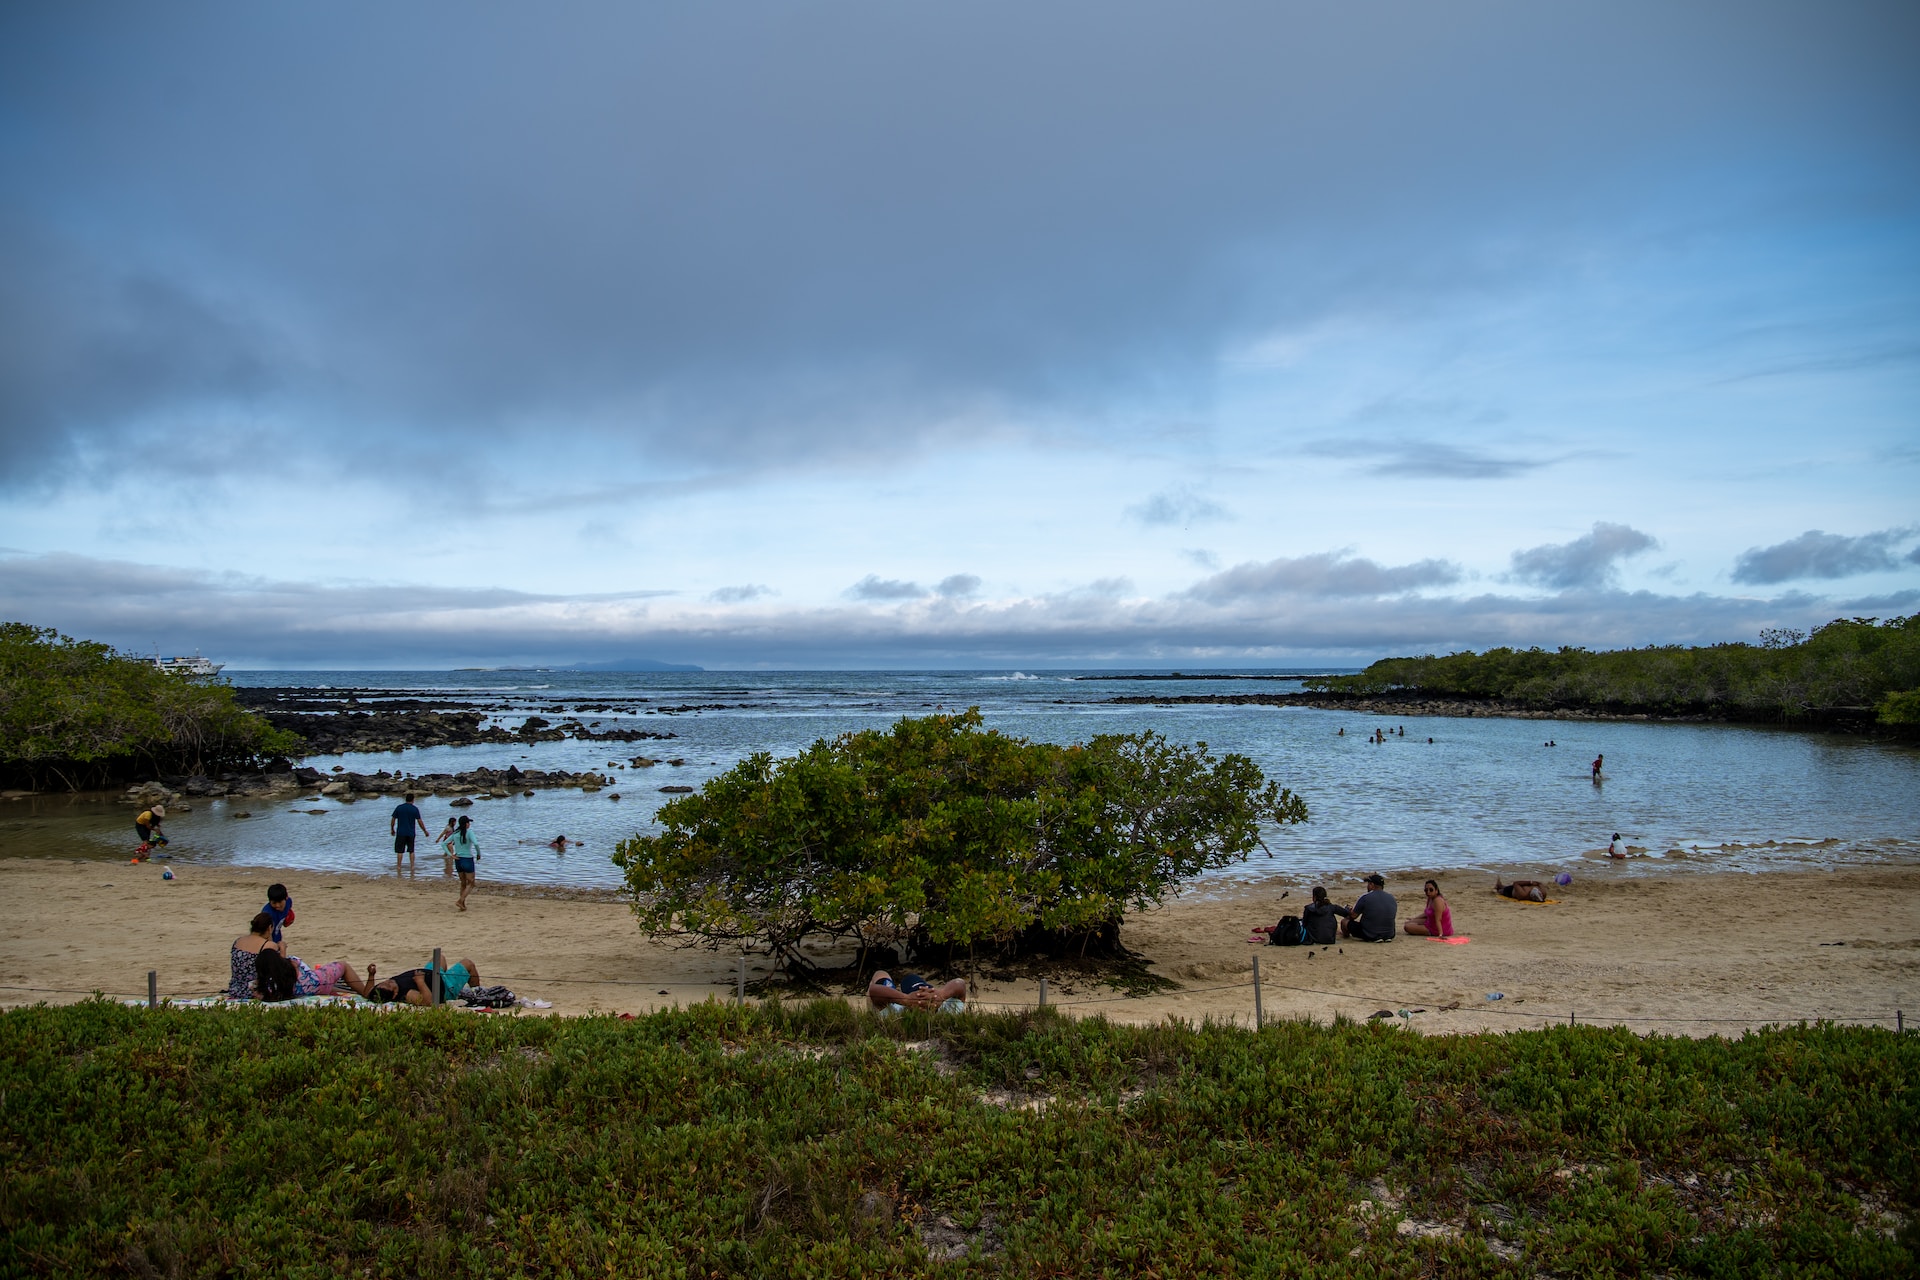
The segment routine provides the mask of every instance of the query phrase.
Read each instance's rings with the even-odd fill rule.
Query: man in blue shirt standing
[[[401,855],[406,855],[408,873],[415,871],[415,845],[418,826],[423,822],[422,814],[413,802],[414,793],[406,792],[402,803],[394,809],[390,818],[390,833],[393,837],[397,873],[401,868]]]

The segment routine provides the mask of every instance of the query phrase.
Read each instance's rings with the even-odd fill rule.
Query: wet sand
[[[1577,1019],[1679,1034],[1737,1034],[1743,1027],[1820,1018],[1891,1023],[1896,1009],[1920,1018],[1920,865],[1887,865],[1818,871],[1682,872],[1663,878],[1611,878],[1612,868],[1580,869],[1558,905],[1517,904],[1496,898],[1484,880],[1443,879],[1464,946],[1405,936],[1387,945],[1344,943],[1328,949],[1247,946],[1248,930],[1304,903],[1308,882],[1287,880],[1208,888],[1128,920],[1122,939],[1181,989],[1133,999],[1064,966],[978,984],[981,1006],[1031,1005],[1038,973],[1047,972],[1052,1002],[1126,1022],[1209,1018],[1253,1021],[1252,957],[1259,956],[1267,1017],[1362,1018],[1388,1008],[1422,1031],[1504,1030]],[[391,972],[425,963],[434,945],[522,995],[553,1002],[554,1013],[636,1012],[732,995],[737,957],[642,938],[627,907],[608,893],[481,884],[459,914],[452,880],[434,871],[403,879],[176,863],[176,881],[163,882],[160,865],[27,858],[0,861],[0,1005],[76,1000],[97,989],[113,995],[145,995],[147,970],[157,970],[162,994],[207,995],[226,985],[228,945],[263,902],[269,882],[288,883],[299,917],[287,934],[293,952],[312,964],[339,959]],[[1420,911],[1419,883],[1395,880],[1403,922]],[[1334,899],[1351,902],[1360,885],[1333,884]],[[750,961],[749,979],[764,975],[764,960]]]

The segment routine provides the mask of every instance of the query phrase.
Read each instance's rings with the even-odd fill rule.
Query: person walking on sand
[[[478,846],[471,833],[471,817],[463,815],[457,819],[454,832],[444,846],[453,863],[459,878],[459,896],[456,907],[463,912],[467,910],[467,897],[475,882],[476,865],[480,854]]]
[[[403,853],[406,857],[409,874],[416,870],[415,847],[418,830],[424,823],[423,815],[414,802],[414,793],[409,791],[404,794],[403,801],[390,814],[390,835],[393,839],[393,847],[396,860],[396,872],[401,871],[400,860]]]

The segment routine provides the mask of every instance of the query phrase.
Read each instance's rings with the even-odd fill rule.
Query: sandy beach
[[[1297,909],[1307,886],[1286,880],[1193,893],[1129,920],[1123,939],[1182,989],[1135,998],[1068,969],[1028,969],[1008,981],[981,980],[974,996],[982,1007],[1032,1004],[1040,971],[1049,973],[1050,1001],[1131,1023],[1169,1017],[1253,1020],[1252,957],[1260,957],[1267,1017],[1362,1018],[1389,1008],[1426,1033],[1531,1027],[1570,1018],[1680,1034],[1735,1034],[1745,1026],[1819,1018],[1892,1021],[1896,1008],[1920,1018],[1920,865],[1893,865],[1818,871],[1684,873],[1610,881],[1606,869],[1580,875],[1553,906],[1499,900],[1485,883],[1445,882],[1464,946],[1404,936],[1387,945],[1344,944],[1328,949],[1248,946],[1248,927]],[[551,1003],[556,1014],[640,1012],[732,994],[737,958],[644,939],[624,904],[605,893],[480,884],[465,914],[453,910],[454,888],[435,870],[412,879],[180,864],[175,882],[162,881],[160,867],[45,859],[0,861],[0,1005],[76,1000],[95,989],[117,995],[143,995],[151,968],[163,994],[208,995],[226,984],[228,947],[278,879],[290,885],[299,917],[287,933],[294,952],[312,963],[341,959],[390,972],[424,963],[433,947],[476,962],[484,979]],[[1417,882],[1391,883],[1406,919],[1419,910]],[[1335,900],[1350,900],[1360,886],[1334,885]]]

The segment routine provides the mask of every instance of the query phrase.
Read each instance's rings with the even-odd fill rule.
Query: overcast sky
[[[0,16],[0,614],[136,648],[197,649],[238,666],[435,665],[650,657],[718,666],[1295,665],[1504,643],[1609,645],[1754,638],[1762,627],[1920,610],[1920,9],[1910,3],[971,3],[782,3],[9,4]]]

